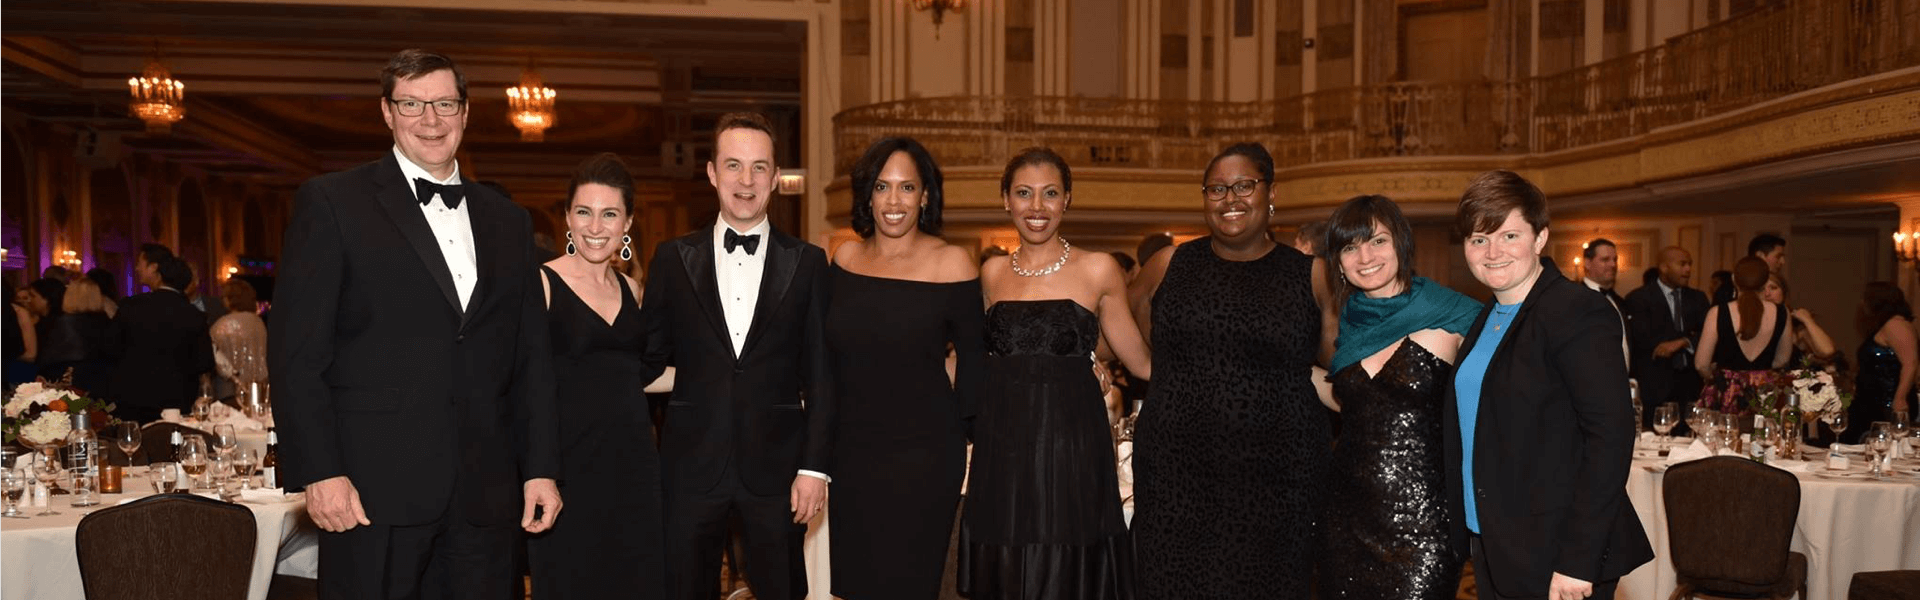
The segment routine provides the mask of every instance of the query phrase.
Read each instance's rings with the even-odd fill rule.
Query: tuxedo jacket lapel
[[[799,262],[800,249],[797,238],[790,238],[772,230],[763,249],[767,254],[753,318],[741,353],[742,357],[752,350],[763,334],[772,314],[778,307],[790,285]]]
[[[714,263],[711,229],[703,229],[690,236],[691,240],[678,246],[698,304],[718,339],[731,352],[733,348],[726,325],[717,282],[717,272]]]
[[[450,307],[464,319],[465,312],[460,305],[450,270],[429,225],[420,210],[419,203],[408,185],[395,157],[387,156],[374,171],[378,188],[377,199],[397,229],[413,248],[429,274],[440,288]]]
[[[510,201],[493,196],[491,191],[463,177],[464,186],[467,190],[468,214],[475,247],[477,281],[462,319],[463,328],[470,315],[477,314],[490,297],[490,292],[499,287],[497,278],[517,275],[498,271],[507,263],[507,252],[517,250],[505,241],[512,237],[506,226],[512,221],[502,212],[514,208]]]

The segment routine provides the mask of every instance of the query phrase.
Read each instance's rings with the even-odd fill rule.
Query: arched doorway
[[[117,167],[92,171],[90,178],[93,256],[93,264],[112,273],[117,284],[115,289],[107,292],[115,297],[125,297],[132,289],[133,258],[139,247],[133,233],[131,194],[126,173]]]

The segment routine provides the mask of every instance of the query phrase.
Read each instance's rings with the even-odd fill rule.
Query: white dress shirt
[[[749,255],[743,245],[729,252],[725,244],[725,233],[733,228],[723,219],[717,219],[713,231],[713,239],[716,281],[729,336],[737,357],[743,352],[745,340],[751,327],[765,268],[765,259],[769,251],[771,226],[764,216],[758,223],[743,232],[735,230],[736,235],[760,235],[755,252]],[[800,469],[798,474],[817,478],[830,483],[832,479],[824,473]]]
[[[451,273],[458,297],[463,310],[470,305],[470,300],[477,281],[477,263],[469,211],[470,202],[462,201],[457,208],[448,208],[437,193],[421,209]],[[457,163],[447,179],[437,179],[403,155],[395,145],[394,153],[404,177],[406,189],[418,196],[414,179],[418,178],[444,185],[461,185]]]

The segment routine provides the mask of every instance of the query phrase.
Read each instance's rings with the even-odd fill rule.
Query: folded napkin
[[[1830,449],[1846,453],[1863,454],[1867,451],[1865,444],[1841,444],[1837,443],[1830,445]]]
[[[243,501],[249,501],[263,503],[275,503],[287,501],[288,496],[282,488],[252,488],[241,490],[240,497]]]
[[[1671,450],[1665,462],[1671,465],[1710,457],[1715,454],[1702,442],[1696,441],[1689,445]]]
[[[166,422],[179,423],[183,422],[182,414],[180,410],[176,408],[163,409],[161,416],[161,420]]]

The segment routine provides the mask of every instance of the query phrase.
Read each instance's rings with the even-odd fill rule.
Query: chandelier
[[[554,105],[555,91],[545,86],[530,62],[521,78],[519,86],[506,89],[509,103],[509,121],[521,132],[521,141],[532,142],[544,141],[544,132],[555,123]]]
[[[139,76],[128,79],[130,95],[129,113],[145,122],[149,133],[164,134],[170,131],[170,126],[184,118],[184,83],[172,78],[167,68],[161,63],[157,50]]]
[[[912,4],[915,9],[925,11],[931,9],[934,23],[936,27],[936,34],[946,12],[951,11],[957,12],[965,8],[966,0],[912,0]]]

